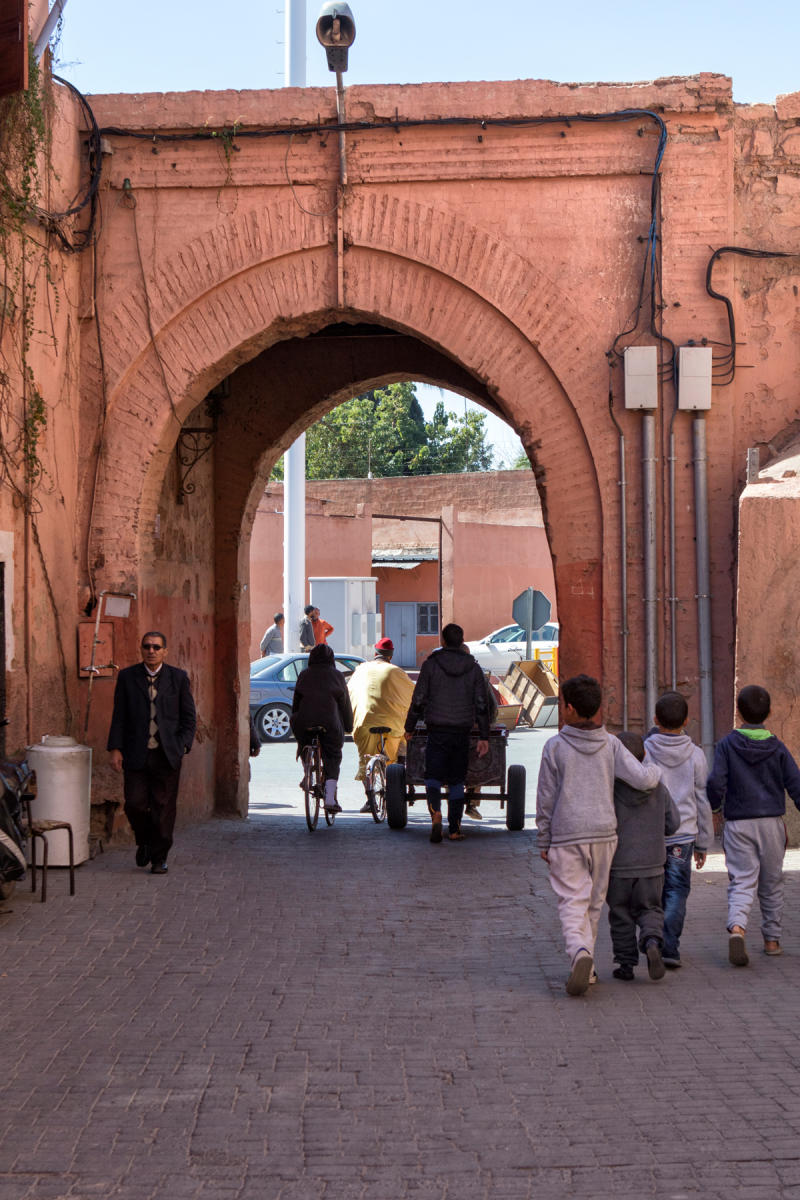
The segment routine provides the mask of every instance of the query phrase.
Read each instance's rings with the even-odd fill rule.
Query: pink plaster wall
[[[766,726],[786,743],[800,761],[800,687],[800,642],[798,638],[798,595],[800,591],[800,443],[795,443],[761,472],[757,479],[744,489],[739,506],[739,570],[737,606],[736,690],[748,684],[760,684],[770,692],[773,707]],[[800,814],[790,800],[787,804],[787,821],[793,846],[800,844]],[[729,724],[735,724],[734,699],[732,695],[727,716]]]
[[[285,140],[246,141],[228,163],[218,141],[152,144],[111,133],[102,186],[96,289],[88,262],[51,251],[63,302],[37,309],[37,324],[55,320],[58,350],[36,340],[31,360],[50,413],[34,522],[26,522],[10,488],[0,494],[0,531],[9,535],[14,572],[12,639],[7,665],[12,744],[80,722],[87,684],[76,680],[75,631],[92,584],[138,591],[137,623],[158,619],[185,633],[178,648],[201,694],[208,742],[192,768],[195,792],[239,812],[246,802],[246,727],[244,719],[247,659],[265,623],[250,616],[249,538],[271,464],[298,432],[361,385],[401,377],[455,386],[497,409],[521,435],[534,465],[553,562],[565,669],[602,672],[609,718],[621,713],[621,628],[630,629],[631,709],[643,724],[640,420],[623,412],[619,369],[610,375],[615,411],[627,438],[630,604],[626,621],[620,591],[620,497],[616,434],[608,412],[607,350],[632,309],[638,286],[656,133],[650,121],[496,128],[454,127],[395,129],[396,119],[606,113],[633,106],[664,113],[670,136],[661,172],[663,333],[677,343],[709,338],[720,365],[728,333],[724,307],[704,290],[710,249],[728,244],[797,252],[798,95],[753,108],[736,108],[725,76],[704,75],[641,85],[559,85],[540,81],[352,88],[347,101],[350,118],[384,121],[384,129],[348,138],[349,192],[338,219],[306,217],[288,189]],[[749,445],[775,459],[796,436],[800,352],[796,260],[725,258],[713,282],[734,301],[740,368],[731,386],[715,388],[708,428],[714,680],[718,732],[728,724],[734,679],[737,554],[741,605],[752,578],[747,520],[737,543],[737,505]],[[333,119],[336,101],[330,88],[275,92],[93,97],[98,123],[124,130],[185,132]],[[676,418],[679,679],[696,721],[698,683],[690,420]],[[181,507],[169,500],[179,424],[193,420],[207,391],[226,376],[238,376],[195,500]],[[380,350],[313,358],[310,335],[342,321],[379,323],[434,353],[423,372],[393,356],[389,337]],[[329,211],[338,171],[335,138],[294,137],[287,169],[304,206]],[[464,585],[490,599],[468,558],[479,541],[446,496],[438,498],[452,570],[444,580],[444,616]],[[79,193],[85,169],[74,103],[60,97],[53,204]],[[658,421],[659,481],[663,475],[673,396],[666,386]],[[668,598],[663,488],[659,484],[659,595]],[[659,611],[659,684],[669,681],[666,599]],[[90,741],[100,751],[106,692],[98,687]],[[760,668],[758,649],[740,641],[739,677]],[[274,568],[252,591],[265,590],[265,616],[274,610]],[[794,552],[789,523],[773,554],[779,564]],[[171,522],[168,539],[153,536],[159,512]],[[136,650],[132,628],[122,636],[123,662]],[[8,412],[2,434],[13,441],[19,413]],[[3,348],[14,359],[14,324],[5,327]],[[513,536],[493,541],[510,558]],[[800,733],[792,708],[784,728]],[[121,190],[131,180],[135,208]]]
[[[432,521],[378,519],[377,513],[436,518],[447,512],[443,543],[443,574],[450,601],[443,611],[442,621],[457,620],[468,638],[476,638],[512,620],[510,612],[512,599],[529,585],[542,589],[556,606],[553,573],[536,485],[529,470],[355,481],[320,481],[307,484],[307,576],[371,574],[372,548],[426,547],[438,551],[438,525]],[[251,655],[256,658],[260,639],[275,612],[282,608],[283,535],[282,484],[269,484],[259,505],[251,537]],[[438,565],[426,563],[414,570],[378,570],[381,611],[385,618],[385,603],[392,601],[435,602],[439,600]],[[438,644],[436,639],[419,639],[420,652]]]

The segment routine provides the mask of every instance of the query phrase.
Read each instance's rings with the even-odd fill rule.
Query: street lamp
[[[343,189],[347,183],[345,133],[344,129],[345,117],[344,87],[342,77],[348,66],[348,51],[355,39],[355,24],[349,5],[339,0],[329,0],[322,7],[316,26],[316,36],[321,45],[325,48],[329,70],[336,73],[337,97],[337,122],[339,126],[340,184]]]
[[[317,39],[326,51],[329,70],[339,74],[348,71],[348,50],[355,40],[355,23],[349,5],[338,0],[330,0],[322,6],[316,27]]]

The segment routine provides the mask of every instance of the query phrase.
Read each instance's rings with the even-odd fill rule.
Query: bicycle
[[[336,814],[327,810],[324,805],[325,775],[319,736],[325,732],[324,727],[311,727],[306,732],[312,738],[303,748],[300,755],[304,771],[302,785],[305,798],[305,814],[309,831],[313,832],[317,826],[320,804],[322,805],[327,826],[333,826]]]
[[[377,823],[382,823],[386,816],[386,768],[388,764],[388,758],[385,751],[384,735],[390,732],[389,727],[370,727],[370,733],[379,735],[379,747],[377,752],[369,758],[365,771],[365,788],[367,792],[367,799],[373,819]]]

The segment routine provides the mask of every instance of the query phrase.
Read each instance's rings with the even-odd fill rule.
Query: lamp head
[[[348,64],[348,50],[355,40],[355,23],[349,5],[339,0],[329,0],[322,7],[316,26],[317,39],[326,51],[329,70],[339,73],[346,72]]]

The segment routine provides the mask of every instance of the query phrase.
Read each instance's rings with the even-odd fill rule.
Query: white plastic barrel
[[[29,764],[36,772],[37,795],[32,805],[33,820],[60,820],[69,822],[72,826],[74,843],[74,860],[77,865],[89,859],[91,760],[91,748],[80,744],[73,737],[45,734],[40,743],[28,748],[27,757]],[[67,866],[69,862],[68,834],[64,829],[47,833],[49,865]]]

